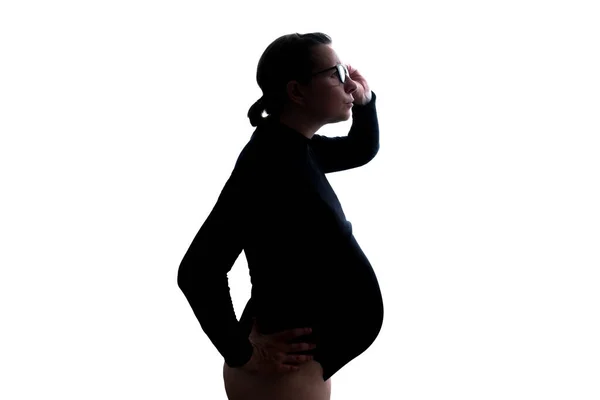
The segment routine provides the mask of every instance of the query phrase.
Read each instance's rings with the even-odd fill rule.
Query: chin
[[[336,123],[346,121],[350,119],[352,115],[352,113],[351,109],[350,109],[346,111],[338,114],[337,115],[330,118],[325,122],[327,124],[332,123]]]
[[[346,121],[350,119],[352,115],[351,111],[348,112],[344,114],[343,115],[340,119],[340,121]]]

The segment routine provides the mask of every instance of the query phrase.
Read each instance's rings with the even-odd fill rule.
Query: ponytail
[[[281,94],[277,95],[268,94],[267,96],[264,95],[251,106],[248,112],[248,116],[250,120],[251,125],[255,127],[263,123],[267,119],[261,115],[265,111],[269,117],[274,116],[276,117],[280,115],[283,110],[283,104],[284,100],[281,98]]]
[[[250,120],[251,126],[255,127],[259,126],[265,118],[262,117],[262,114],[265,110],[264,99],[264,95],[252,105],[249,110],[247,115]]]

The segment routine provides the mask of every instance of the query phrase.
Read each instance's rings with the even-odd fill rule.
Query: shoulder
[[[236,162],[235,169],[239,170],[240,174],[255,178],[285,176],[293,175],[301,170],[305,168],[308,158],[308,147],[304,148],[291,145],[284,140],[274,140],[268,137],[254,137],[242,149]]]

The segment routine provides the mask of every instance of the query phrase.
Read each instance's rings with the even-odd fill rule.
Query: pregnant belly
[[[382,297],[378,281],[371,265],[352,234],[350,237],[329,248],[329,253],[325,254],[312,264],[319,267],[309,273],[310,279],[296,285],[291,282],[253,286],[252,297],[245,308],[240,321],[249,334],[251,329],[251,317],[256,316],[259,331],[265,334],[269,334],[296,328],[313,327],[313,334],[296,338],[291,342],[311,342],[317,345],[316,349],[299,352],[296,354],[313,354],[323,367],[325,380],[363,352],[374,342],[382,327],[384,312]]]
[[[382,297],[378,280],[370,263],[353,236],[346,241],[330,246],[328,254],[323,254],[318,261],[306,263],[314,266],[314,270],[294,273],[298,275],[303,274],[309,278],[294,282],[294,278],[281,278],[284,282],[272,282],[267,285],[253,287],[252,295],[255,301],[255,315],[261,332],[270,333],[297,327],[302,327],[334,321],[341,323],[359,318],[364,321],[371,321],[372,329],[379,330],[383,316]]]
[[[322,266],[323,270],[314,274],[320,277],[312,282],[312,289],[298,288],[262,298],[258,292],[256,297],[261,298],[255,311],[260,332],[268,334],[295,328],[313,327],[313,334],[297,338],[292,342],[310,342],[318,344],[316,349],[299,352],[296,354],[314,354],[316,360],[322,360],[325,365],[343,365],[363,352],[374,342],[382,327],[384,313],[382,297],[378,281],[371,265],[352,235],[349,240],[333,249],[337,252]]]
[[[322,310],[318,313],[319,317],[312,321],[307,319],[298,324],[290,323],[289,328],[308,326],[312,326],[313,330],[312,334],[296,338],[291,342],[307,342],[316,344],[316,348],[311,350],[297,352],[297,354],[314,354],[314,360],[320,363],[323,369],[323,380],[326,381],[338,371],[368,349],[375,341],[381,330],[383,321],[383,305],[379,291],[369,286],[352,296],[346,297],[340,296],[322,304]]]

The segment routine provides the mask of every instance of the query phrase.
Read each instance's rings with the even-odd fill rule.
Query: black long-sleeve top
[[[267,333],[318,324],[312,317],[328,312],[339,312],[334,307],[348,307],[335,299],[356,299],[358,294],[373,301],[362,299],[360,307],[371,304],[376,316],[365,349],[378,334],[383,316],[383,309],[378,284],[370,265],[353,237],[351,223],[347,220],[337,197],[324,174],[359,167],[371,161],[379,150],[379,129],[376,108],[376,96],[373,91],[371,101],[365,105],[354,105],[352,109],[352,124],[348,135],[330,138],[315,133],[310,139],[272,117],[256,130],[242,151],[213,209],[193,240],[179,267],[178,284],[188,300],[202,328],[230,367],[242,366],[250,359],[253,349],[248,339],[251,316],[256,316],[261,331]],[[230,296],[227,275],[243,249],[246,255],[252,283],[252,295],[238,323]]]

